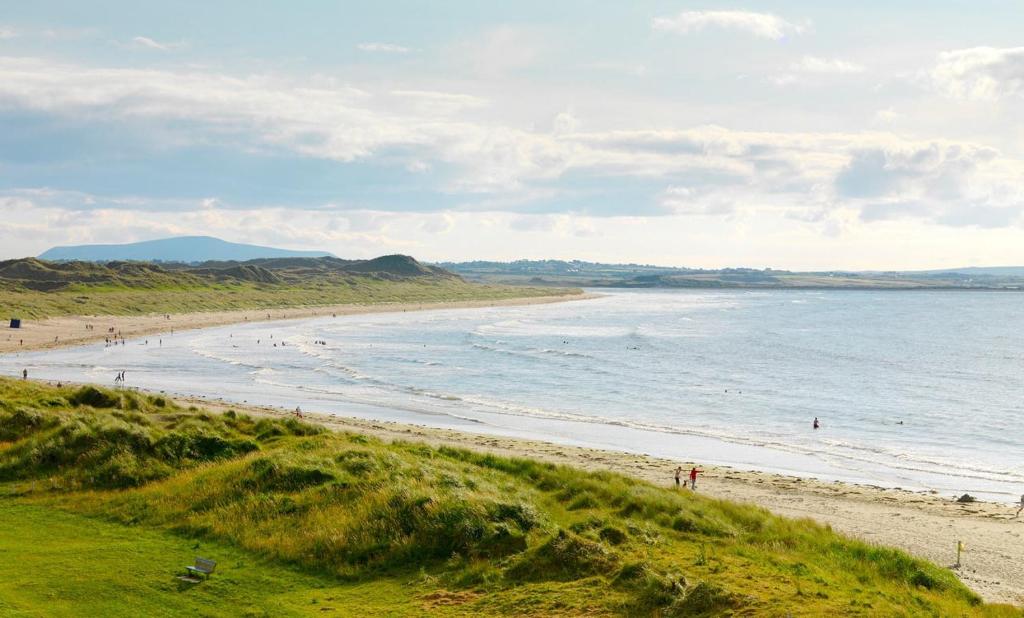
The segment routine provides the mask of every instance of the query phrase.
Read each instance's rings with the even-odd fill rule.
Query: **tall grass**
[[[417,278],[402,280],[391,280],[360,276],[349,276],[339,280],[269,284],[247,282],[229,283],[216,283],[199,280],[159,286],[137,287],[80,284],[54,291],[0,288],[0,315],[36,319],[67,315],[131,315],[238,310],[259,310],[275,308],[317,306],[341,304],[422,303],[470,300],[494,300],[578,293],[579,289],[520,287],[471,283],[456,279]]]
[[[471,592],[468,610],[481,613],[718,615],[723,614],[1020,615],[1015,609],[985,605],[948,571],[898,551],[846,539],[813,522],[779,518],[759,508],[668,490],[612,473],[590,473],[540,462],[406,442],[385,443],[362,435],[329,433],[302,423],[185,410],[154,397],[94,389],[55,389],[2,379],[0,383],[0,477],[20,498],[112,520],[231,544],[269,559],[344,581],[364,581],[404,573],[437,590]]]

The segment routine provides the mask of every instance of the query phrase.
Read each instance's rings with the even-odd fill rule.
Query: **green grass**
[[[279,308],[344,304],[421,303],[473,300],[494,300],[578,293],[579,290],[480,284],[451,279],[426,277],[401,280],[391,280],[357,276],[350,276],[342,279],[314,282],[267,284],[247,282],[223,283],[197,282],[193,284],[159,285],[140,287],[77,284],[60,290],[40,291],[17,288],[3,290],[0,294],[0,315],[36,319],[69,315],[134,315]]]
[[[232,613],[249,606],[319,614],[325,599],[340,612],[393,615],[794,615],[1021,616],[1019,609],[984,604],[948,571],[898,551],[847,539],[810,521],[779,518],[762,509],[660,488],[628,477],[414,443],[385,443],[362,435],[330,433],[303,423],[183,409],[158,397],[88,388],[60,388],[0,379],[0,518],[31,530],[3,538],[3,564],[31,563],[33,574],[11,577],[36,584],[0,597],[38,609],[46,590],[57,589],[70,611],[87,602],[89,613],[118,614],[136,596],[175,613]],[[178,590],[170,574],[199,550],[225,565],[208,584]],[[125,574],[118,595],[99,594],[116,583],[108,572],[120,558],[146,562]],[[90,558],[110,567],[69,576],[72,565],[90,565]],[[112,558],[101,554],[107,546],[117,548]]]
[[[271,616],[319,614],[348,615],[372,606],[372,599],[378,599],[376,611],[385,611],[397,601],[414,606],[416,589],[405,581],[387,578],[359,587],[274,564],[228,544],[189,538],[154,529],[132,527],[58,510],[15,502],[0,499],[0,615],[9,616],[246,616]],[[196,556],[215,556],[218,562],[217,572],[206,582],[195,586],[175,579]]]

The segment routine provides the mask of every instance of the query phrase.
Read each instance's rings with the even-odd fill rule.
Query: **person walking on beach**
[[[1023,510],[1024,512],[1024,494],[1022,494],[1020,501],[1020,505],[1014,517],[1016,518],[1020,515]]]
[[[683,471],[682,467],[679,465],[675,471],[674,479],[675,477],[675,484],[677,488],[679,488]]]
[[[27,368],[25,369],[23,369],[23,380],[27,380]]]
[[[695,466],[691,470],[689,474],[690,484],[691,490],[695,491],[696,482],[698,474],[704,472]]]

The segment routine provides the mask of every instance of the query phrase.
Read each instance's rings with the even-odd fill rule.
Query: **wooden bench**
[[[185,567],[188,574],[179,577],[179,579],[193,583],[199,583],[203,579],[207,578],[214,572],[216,565],[215,561],[199,557],[196,557],[194,565]]]

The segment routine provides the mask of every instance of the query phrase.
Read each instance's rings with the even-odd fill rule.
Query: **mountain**
[[[54,247],[39,255],[40,259],[52,261],[89,261],[94,262],[117,261],[152,261],[194,263],[210,261],[243,261],[264,258],[322,257],[332,255],[323,251],[299,251],[230,242],[207,236],[186,236],[124,244],[62,246]]]

